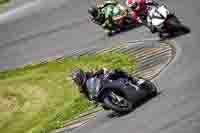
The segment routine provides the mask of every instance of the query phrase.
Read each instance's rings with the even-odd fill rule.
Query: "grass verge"
[[[7,3],[11,1],[9,0],[0,0],[0,5],[6,4]]]
[[[85,99],[81,96],[79,94],[77,86],[75,86],[70,77],[70,72],[75,68],[80,67],[86,70],[94,69],[98,69],[102,67],[106,67],[110,69],[119,68],[128,72],[134,71],[136,65],[134,59],[125,54],[112,52],[94,56],[85,55],[78,58],[67,58],[60,60],[56,60],[41,64],[31,65],[27,66],[23,68],[14,69],[0,72],[0,129],[1,133],[45,133],[50,131],[56,128],[62,127],[63,122],[74,117],[87,110],[92,105]]]

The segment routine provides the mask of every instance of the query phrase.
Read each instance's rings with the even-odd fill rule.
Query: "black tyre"
[[[161,39],[164,39],[165,38],[162,33],[163,32],[159,32],[158,34]]]
[[[104,110],[110,110],[110,108],[105,104],[103,104],[102,107]]]
[[[178,19],[177,17],[173,17],[171,18],[169,23],[171,24],[171,29],[170,27],[171,31],[170,29],[171,33],[170,31],[171,36],[177,35],[175,34],[178,33],[189,33],[190,32],[189,28],[185,27]]]
[[[141,86],[141,87],[149,92],[149,96],[152,97],[153,97],[157,95],[157,88],[154,84],[154,83],[148,80],[146,80]]]
[[[167,22],[167,26],[172,32],[176,32],[180,30],[181,28],[182,30],[182,26],[183,27],[181,23],[176,16],[174,16],[170,17],[170,18]],[[169,28],[169,26],[170,26],[170,27]]]
[[[132,111],[133,107],[133,106],[132,102],[131,102],[124,97],[119,95],[120,94],[117,94],[113,92],[109,92],[108,95],[105,96],[103,100],[105,105],[109,108],[116,112],[121,113],[126,113]],[[112,98],[111,93],[113,93],[121,98],[122,98],[122,99],[121,103],[114,101],[116,100]]]
[[[157,87],[151,82],[151,86],[150,84],[151,88],[150,98],[151,97],[153,97],[157,95],[158,93]]]

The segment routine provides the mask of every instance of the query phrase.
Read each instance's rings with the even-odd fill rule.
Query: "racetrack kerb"
[[[128,53],[129,56],[133,55],[136,59],[137,63],[136,72],[135,70],[132,74],[135,76],[142,77],[147,79],[152,80],[158,76],[170,63],[174,58],[176,54],[176,52],[175,41],[171,41],[168,40],[164,41],[160,41],[158,45],[144,45],[140,43],[139,45],[138,45],[134,43],[133,44],[124,42],[117,46],[100,50],[90,50],[83,53],[81,54],[98,54],[115,51],[116,52]],[[52,132],[61,133],[65,131],[70,131],[81,126],[84,126],[91,118],[91,120],[95,118],[95,113],[104,110],[100,108],[101,109],[96,110],[96,108],[92,108],[88,113],[86,111],[84,114],[77,117],[73,120],[69,121],[66,121],[65,127],[61,128]]]
[[[77,115],[87,110],[91,105],[79,96],[78,89],[70,89],[72,88],[76,88],[72,82],[70,76],[66,76],[76,67],[81,67],[85,70],[90,70],[94,68],[107,67],[110,69],[119,68],[128,72],[132,72],[133,75],[149,79],[151,79],[157,75],[167,66],[174,56],[174,49],[169,41],[163,42],[153,42],[152,45],[144,43],[142,40],[140,44],[134,43],[116,43],[115,46],[102,49],[93,48],[77,52],[70,56],[51,57],[38,63],[31,63],[15,69],[1,72],[0,78],[1,88],[2,86],[1,92],[3,104],[0,104],[1,109],[5,109],[3,105],[11,99],[15,106],[12,103],[9,107],[13,107],[11,111],[7,114],[3,113],[1,115],[5,120],[0,125],[1,131],[4,132],[27,132],[25,131],[37,132],[41,130],[48,132],[56,128],[70,126],[70,129],[80,126],[87,123],[91,117],[87,113],[77,118]],[[52,115],[48,115],[44,112],[51,112]],[[90,114],[94,115],[93,110],[90,110]],[[64,121],[69,119],[71,119],[70,123]],[[19,121],[16,123],[13,121]],[[80,124],[80,119],[82,124]]]
[[[73,122],[70,124],[64,120],[72,119],[79,114],[85,111],[87,111],[91,104],[80,98],[79,97],[78,89],[71,89],[76,87],[72,82],[70,76],[65,76],[71,73],[69,72],[76,67],[81,67],[85,70],[90,70],[94,68],[107,67],[110,69],[119,68],[128,72],[132,72],[133,75],[147,79],[151,79],[160,73],[172,60],[175,54],[175,50],[172,46],[170,41],[160,42],[155,41],[151,44],[149,41],[147,45],[141,40],[140,44],[134,43],[128,43],[124,42],[118,43],[114,46],[102,49],[93,48],[82,51],[81,50],[70,56],[51,57],[38,63],[31,63],[15,69],[1,72],[0,76],[1,90],[1,95],[2,99],[0,105],[0,109],[5,110],[5,103],[10,103],[8,109],[13,109],[8,114],[2,113],[1,115],[5,120],[0,125],[1,132],[25,132],[25,130],[35,132],[40,130],[49,131],[53,129],[71,125],[74,129]],[[82,115],[82,120],[87,121],[88,115]],[[75,123],[79,125],[80,119],[76,117]],[[52,115],[47,115],[47,112],[51,112]],[[18,127],[22,127],[22,124],[24,128],[16,128]],[[19,121],[16,123],[12,122],[14,121]]]

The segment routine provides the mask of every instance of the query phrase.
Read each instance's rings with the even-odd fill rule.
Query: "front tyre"
[[[112,110],[119,113],[127,113],[131,111],[132,111],[133,107],[133,106],[132,102],[131,102],[124,97],[117,94],[113,92],[108,92],[110,93],[106,96],[105,96],[103,100],[105,105]]]
[[[158,90],[155,84],[152,82],[148,80],[147,80],[142,84],[139,86],[149,92],[149,96],[152,97],[156,96],[158,92]]]
[[[102,107],[104,110],[110,110],[110,108],[105,104],[103,104]]]
[[[151,81],[150,83],[151,89],[150,97],[153,97],[157,95],[158,93],[157,87],[155,85],[155,83],[154,85]]]
[[[152,26],[150,28],[151,33],[153,34],[157,32],[157,31],[156,27]]]

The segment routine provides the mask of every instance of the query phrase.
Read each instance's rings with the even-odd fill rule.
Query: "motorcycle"
[[[130,29],[131,27],[135,27],[135,20],[134,22],[132,18],[130,14],[130,12],[128,16],[124,18],[123,22],[122,27],[120,26],[115,22],[112,23],[112,30],[111,28],[112,33],[106,31],[108,30],[107,28],[102,26],[102,25],[106,20],[105,21],[105,16],[102,14],[101,14],[94,16],[90,15],[89,18],[92,22],[98,25],[100,25],[109,36],[114,34],[123,30]],[[100,13],[101,11],[101,9],[97,9],[99,10],[96,12]]]
[[[147,23],[148,27],[150,26],[153,33],[158,31],[160,39],[161,38],[163,38],[167,37],[168,35],[173,36],[179,31],[182,31],[188,33],[186,32],[190,32],[189,31],[179,20],[175,15],[175,13],[170,12],[166,5],[161,4],[153,7],[149,10],[147,18]],[[166,35],[167,33],[167,36]]]
[[[134,84],[130,81],[124,78],[121,78],[117,80],[100,80],[99,78],[93,77],[89,79],[88,79],[86,83],[91,99],[96,102],[101,104],[104,109],[107,110],[113,110],[114,112],[121,113],[126,113],[132,111],[133,107],[139,102],[143,99],[150,97],[156,96],[157,94],[157,88],[151,81],[140,78],[141,79],[137,78],[137,82],[138,83]]]

